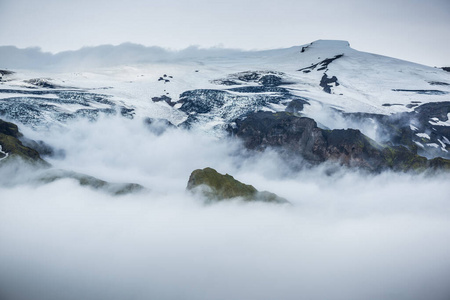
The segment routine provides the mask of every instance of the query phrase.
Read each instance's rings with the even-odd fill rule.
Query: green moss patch
[[[238,181],[228,174],[223,175],[211,168],[206,168],[204,169],[198,169],[192,172],[189,179],[187,187],[188,190],[200,190],[203,195],[210,200],[214,200],[218,201],[228,199],[241,198],[245,201],[257,201],[279,203],[289,203],[284,199],[275,194],[267,192],[260,192],[251,185],[247,185]]]

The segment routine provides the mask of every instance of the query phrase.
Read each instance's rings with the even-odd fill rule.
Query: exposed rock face
[[[449,120],[450,110],[450,102],[438,102],[428,103],[420,105],[418,101],[413,101],[416,106],[412,112],[405,112],[388,115],[371,114],[361,113],[343,113],[344,117],[357,123],[372,126],[374,121],[376,122],[377,134],[381,143],[391,145],[407,147],[412,151],[429,158],[438,157],[442,157],[446,159],[450,159],[450,142],[448,138],[450,135],[450,126],[446,125]]]
[[[180,100],[176,103],[182,103],[180,110],[189,116],[182,124],[183,127],[189,128],[194,124],[202,124],[220,118],[224,124],[232,122],[236,119],[259,110],[265,107],[269,107],[274,104],[279,105],[286,105],[290,102],[299,100],[299,104],[294,108],[298,111],[303,109],[303,104],[308,104],[305,98],[293,95],[286,89],[268,84],[276,80],[271,77],[267,78],[263,76],[262,80],[266,82],[267,86],[262,85],[254,86],[236,87],[225,90],[199,89],[183,92],[180,96]],[[245,76],[260,78],[256,75],[248,74]]]
[[[320,85],[323,89],[326,92],[330,94],[331,94],[332,90],[330,89],[334,86],[339,86],[338,80],[336,76],[332,76],[330,79],[326,73],[325,72],[322,78],[321,77]]]
[[[300,117],[284,112],[277,113],[259,112],[249,115],[246,119],[236,121],[236,128],[228,128],[232,133],[243,140],[245,145],[248,149],[261,150],[271,147],[279,150],[288,158],[302,158],[311,165],[322,163],[331,160],[350,167],[360,167],[372,171],[379,171],[383,169],[391,169],[404,171],[409,170],[422,170],[429,167],[438,168],[450,168],[450,160],[429,161],[424,157],[419,156],[412,150],[402,146],[392,146],[384,147],[367,137],[358,130],[353,129],[341,130],[325,130],[318,128],[316,122],[310,118]]]
[[[51,79],[41,78],[36,78],[23,81],[34,86],[37,88],[39,88],[37,87],[53,89],[58,88],[62,88],[62,87],[51,83]]]
[[[217,201],[235,198],[239,197],[246,201],[257,201],[279,203],[289,203],[284,199],[272,193],[266,192],[260,192],[253,187],[254,186],[244,184],[238,181],[228,174],[223,175],[211,168],[206,168],[204,169],[198,169],[192,172],[189,179],[187,187],[188,190],[194,190],[199,189],[208,200],[213,201]]]
[[[332,58],[328,58],[316,64],[303,68],[302,68],[297,71],[303,71],[303,72],[307,71],[309,72],[317,68],[317,71],[327,70],[329,64],[330,64],[337,59],[343,57],[343,54],[338,54],[340,55],[337,55]],[[305,50],[309,47],[306,47]],[[303,50],[302,53],[304,52]]]
[[[42,159],[37,151],[31,148],[24,146],[22,142],[18,139],[24,136],[19,132],[17,125],[9,122],[6,122],[0,119],[0,143],[1,149],[0,159],[19,157],[25,161],[39,164],[48,166],[48,164]]]
[[[321,129],[317,128],[316,122],[309,118],[296,117],[289,113],[282,113],[258,112],[250,115],[246,119],[236,121],[236,129],[232,130],[234,134],[243,140],[245,145],[248,149],[259,150],[263,150],[268,147],[275,147],[293,154],[305,157],[308,161],[319,162],[323,161],[316,149],[322,148],[320,144],[324,142],[320,137],[321,135]]]

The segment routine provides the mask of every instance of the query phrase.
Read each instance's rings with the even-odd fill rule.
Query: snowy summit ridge
[[[398,130],[396,140],[407,139],[428,157],[447,156],[450,149],[449,116],[450,73],[443,70],[383,56],[354,50],[347,41],[319,40],[305,45],[282,49],[258,51],[189,48],[175,53],[160,48],[129,44],[94,47],[52,55],[33,49],[19,49],[11,47],[0,47],[1,84],[0,89],[0,113],[4,118],[37,128],[64,123],[69,119],[84,117],[93,120],[102,115],[117,114],[130,118],[163,119],[177,126],[194,127],[219,135],[224,135],[224,129],[250,114],[259,111],[286,111],[313,119],[324,129],[356,128],[381,143],[391,142],[393,131],[388,129],[394,124]]]

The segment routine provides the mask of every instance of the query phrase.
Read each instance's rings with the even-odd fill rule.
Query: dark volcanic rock
[[[305,104],[309,105],[309,104],[306,100],[300,99],[292,99],[294,100],[290,101],[285,110],[286,112],[295,113],[299,112],[303,110]]]
[[[358,167],[372,171],[379,171],[385,169],[391,169],[400,171],[415,170],[423,170],[429,167],[439,167],[446,166],[450,161],[445,159],[439,162],[433,163],[425,158],[418,155],[415,150],[402,146],[382,146],[355,129],[339,130],[325,130],[318,128],[316,122],[310,118],[298,117],[292,114],[283,112],[277,113],[259,112],[250,115],[242,120],[236,120],[236,128],[229,128],[230,132],[243,140],[245,146],[249,149],[261,151],[269,147],[279,150],[286,159],[301,158],[312,165],[330,161],[334,161],[349,167]]]
[[[274,93],[287,94],[289,93],[287,89],[282,88],[278,87],[266,86],[246,86],[244,87],[238,87],[229,89],[229,91],[232,91],[242,93]]]
[[[282,104],[286,105],[291,101],[298,99],[306,103],[307,99],[294,95],[292,95],[289,90],[281,87],[265,86],[249,86],[232,88],[227,90],[201,89],[183,92],[180,96],[180,100],[176,103],[182,103],[180,110],[187,114],[187,118],[180,126],[190,128],[192,125],[210,121],[219,118],[223,120],[223,125],[219,123],[218,127],[222,128],[247,114],[267,108],[271,109],[272,104]]]
[[[50,79],[40,78],[35,78],[33,79],[25,80],[24,82],[28,83],[36,87],[53,89],[60,88],[62,87],[58,85],[56,85],[50,82]]]
[[[324,74],[321,79],[320,84],[321,87],[323,87],[323,90],[328,93],[331,94],[331,89],[333,86],[334,83],[334,86],[339,86],[338,80],[336,76],[332,76],[330,79],[327,75],[328,74]]]
[[[0,74],[3,75],[11,75],[15,73],[13,71],[5,70],[0,70]]]
[[[170,106],[174,106],[175,104],[176,103],[172,103],[171,98],[165,95],[163,95],[159,97],[153,97],[152,100],[154,102],[159,102],[163,101],[170,105]]]
[[[221,79],[217,79],[219,80],[212,80],[211,83],[221,85],[231,86],[234,85],[240,85],[242,84],[233,80]]]
[[[260,77],[261,76],[258,72],[254,72],[248,71],[247,72],[243,72],[238,75],[238,79],[242,81],[248,82],[257,81]]]
[[[4,78],[10,75],[14,74],[14,72],[7,70],[0,70],[0,82],[4,81]]]
[[[227,85],[239,85],[243,83],[241,82],[248,83],[256,83],[260,84],[264,86],[277,86],[283,84],[289,84],[291,83],[283,81],[284,73],[275,71],[246,71],[238,73],[231,74],[226,78],[213,80],[212,83]]]
[[[408,92],[420,94],[427,95],[439,95],[448,94],[448,92],[437,90],[418,90],[400,89],[392,89],[392,91],[401,92]]]
[[[449,86],[450,84],[445,82],[431,81],[428,83],[431,85],[438,85],[445,86]]]
[[[450,126],[439,125],[439,121],[443,122],[447,122],[450,111],[450,102],[434,102],[421,105],[415,101],[411,102],[420,106],[414,108],[413,112],[405,112],[387,115],[360,113],[341,113],[348,120],[360,124],[364,127],[376,127],[378,139],[383,144],[398,146],[404,146],[414,152],[415,150],[420,155],[431,158],[440,156],[450,160],[450,142],[447,141],[450,137]],[[421,136],[420,133],[428,133],[429,139]],[[427,146],[429,144],[439,145],[439,148]]]
[[[442,70],[449,72],[450,72],[450,67],[442,67]]]
[[[124,117],[131,119],[133,119],[135,114],[135,109],[132,108],[122,107],[120,109],[120,114]]]
[[[210,112],[213,108],[217,108],[223,106],[225,102],[225,98],[228,92],[218,90],[198,89],[198,90],[187,91],[181,94],[179,102],[183,103],[180,110],[187,113],[196,113],[201,114]]]
[[[198,190],[210,201],[218,201],[240,197],[245,201],[256,201],[278,203],[288,203],[288,201],[272,193],[266,192],[260,192],[250,185],[243,184],[235,179],[230,175],[226,174],[224,175],[211,168],[207,168],[203,169],[198,169],[192,172],[188,181],[187,190],[194,191]]]
[[[450,102],[431,102],[433,103],[428,103],[424,104],[417,108],[415,110],[419,117],[422,121],[427,121],[432,118],[436,117],[442,121],[447,121],[448,119],[447,115],[450,113]]]
[[[337,55],[332,58],[327,58],[316,64],[311,65],[311,66],[299,69],[298,71],[304,71],[308,70],[309,71],[313,70],[317,67],[318,67],[317,71],[324,70],[326,70],[329,64],[333,62],[333,61],[342,57],[343,57],[343,54],[339,54],[341,55]]]
[[[317,162],[324,161],[312,150],[319,147],[318,145],[324,143],[321,131],[317,126],[316,122],[309,118],[301,118],[295,117],[291,114],[285,113],[258,112],[250,115],[246,119],[236,121],[236,128],[232,130],[235,135],[243,140],[246,148],[254,150],[263,150],[269,147],[275,147],[303,157],[310,161]]]
[[[278,76],[274,75],[264,75],[259,79],[259,83],[260,83],[264,86],[277,86],[281,84],[282,82],[282,78]]]

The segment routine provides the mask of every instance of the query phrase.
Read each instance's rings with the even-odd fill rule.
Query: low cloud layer
[[[66,51],[55,54],[44,52],[39,48],[28,48],[22,49],[12,46],[0,46],[0,67],[12,69],[38,69],[55,70],[67,69],[72,71],[100,67],[116,66],[125,64],[154,63],[189,61],[199,59],[206,59],[217,56],[222,57],[226,56],[230,54],[245,53],[241,50],[228,49],[215,47],[209,48],[201,48],[193,46],[177,51],[168,50],[157,46],[148,47],[138,44],[124,43],[116,46],[110,45],[104,45],[93,47],[84,47],[75,51]]]
[[[112,118],[93,123],[77,122],[64,129],[54,129],[46,133],[39,133],[23,128],[27,136],[44,140],[56,148],[65,150],[65,158],[50,160],[56,168],[70,169],[115,182],[137,182],[149,188],[146,192],[117,197],[81,186],[69,179],[43,185],[25,183],[21,176],[0,185],[0,293],[2,299],[326,299],[448,299],[450,292],[447,280],[450,274],[449,174],[421,175],[385,173],[378,175],[369,175],[343,169],[328,176],[324,167],[294,173],[272,151],[252,156],[235,141],[220,140],[193,132],[170,130],[157,136],[141,121]],[[292,202],[294,206],[280,206],[268,204],[245,204],[235,201],[206,206],[195,196],[184,191],[191,170],[208,166],[215,168],[259,189],[274,192]],[[11,171],[2,169],[0,176],[13,178]]]

